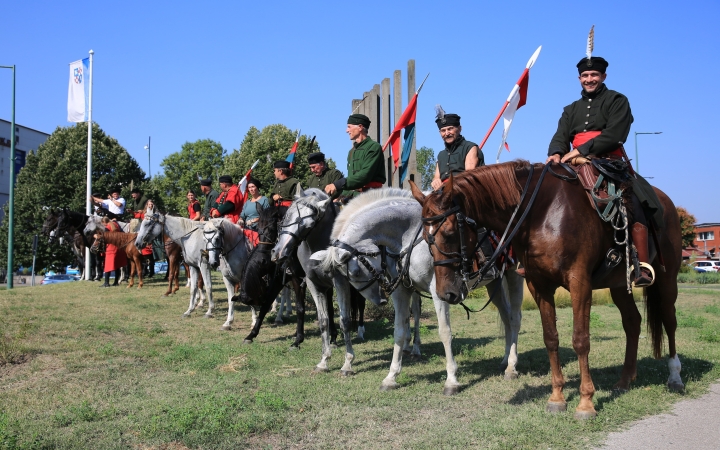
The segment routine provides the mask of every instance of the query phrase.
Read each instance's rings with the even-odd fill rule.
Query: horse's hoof
[[[316,366],[313,370],[312,373],[317,374],[324,373],[328,373],[330,369],[326,368],[321,368]]]
[[[597,416],[597,412],[595,410],[587,411],[580,411],[576,410],[574,414],[574,418],[577,420],[586,420],[593,419]]]
[[[460,387],[459,385],[456,385],[452,386],[448,386],[444,387],[443,394],[443,395],[448,396],[452,396],[460,392]]]
[[[385,383],[381,384],[380,389],[380,391],[386,392],[387,391],[391,391],[400,388],[400,386],[398,383],[393,381],[394,382],[389,383]]]
[[[546,412],[552,413],[556,413],[565,412],[567,409],[567,403],[565,402],[548,402],[546,406]]]
[[[517,379],[519,375],[518,374],[517,372],[513,372],[509,373],[507,371],[504,375],[504,380],[508,381]]]
[[[404,356],[408,356],[412,353],[411,352],[410,350],[404,350],[402,351],[403,355]]]
[[[231,331],[231,329],[232,329],[230,325],[223,325],[221,328],[221,330],[226,331]]]
[[[182,318],[189,318],[190,316],[190,314],[184,314],[183,313]]]
[[[684,392],[685,387],[683,386],[685,385],[680,382],[669,382],[667,385],[668,389],[672,392],[674,392],[679,393]]]
[[[289,347],[289,351],[295,351],[299,350],[299,346],[297,346],[293,344]]]
[[[619,382],[613,386],[613,391],[619,393],[624,393],[629,391],[629,385],[625,383]]]
[[[243,344],[248,345],[253,343],[253,340],[248,339],[244,339],[246,340],[243,340]]]
[[[410,357],[411,361],[420,361],[422,360],[422,356],[419,354],[411,354]]]
[[[214,315],[212,314],[206,314],[203,316],[205,319],[209,319],[214,318]]]
[[[354,376],[355,372],[351,370],[341,370],[340,373],[342,377]]]
[[[337,349],[338,347],[337,343],[333,342],[332,341],[329,345],[330,349]]]

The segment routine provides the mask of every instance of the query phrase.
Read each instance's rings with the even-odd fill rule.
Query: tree
[[[251,127],[242,142],[239,150],[229,154],[225,160],[224,173],[233,176],[233,181],[238,182],[247,172],[256,160],[260,160],[252,175],[263,184],[262,194],[268,194],[275,181],[273,174],[273,163],[278,160],[285,160],[289,154],[295,140],[296,132],[281,124],[268,125],[260,131],[255,127]],[[311,137],[302,134],[299,138],[299,144],[295,155],[293,176],[303,184],[310,173],[306,157],[311,153],[320,151],[317,140],[310,149]],[[330,158],[327,165],[334,168],[334,163]]]
[[[683,207],[676,207],[677,212],[680,220],[681,233],[682,237],[682,243],[683,247],[691,247],[695,237],[695,228],[696,218],[691,214]]]
[[[434,176],[436,165],[436,161],[433,149],[424,146],[416,151],[417,169],[421,176],[421,183],[420,188],[424,191],[430,189],[432,180]]]
[[[70,127],[58,127],[44,144],[39,146],[35,153],[28,153],[25,167],[17,174],[15,192],[14,254],[16,264],[28,267],[32,262],[32,245],[33,235],[38,233],[47,214],[46,207],[65,207],[84,214],[86,202],[87,126],[84,122]],[[123,193],[129,195],[131,181],[137,183],[146,178],[139,165],[115,139],[105,134],[98,124],[93,123],[93,169],[92,173],[93,191],[104,196],[108,194],[110,189],[119,186],[123,188]],[[73,262],[73,257],[68,247],[48,246],[47,239],[39,239],[36,268],[50,267],[59,268]],[[0,230],[0,240],[7,243],[8,227],[7,220],[3,220]],[[7,247],[0,244],[0,259],[7,260]],[[9,217],[7,203],[5,209],[5,218]]]
[[[213,180],[215,189],[218,189],[217,178],[222,175],[223,160],[226,154],[221,144],[209,139],[205,139],[192,142],[187,142],[181,146],[181,150],[166,157],[161,163],[164,173],[153,178],[152,185],[162,194],[167,212],[178,213],[186,212],[187,198],[187,191],[191,189],[199,196],[201,195],[198,174],[203,178],[209,178]]]

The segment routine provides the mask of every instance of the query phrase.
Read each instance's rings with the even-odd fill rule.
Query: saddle
[[[617,201],[621,201],[625,185],[630,182],[629,167],[627,163],[620,159],[575,157],[571,160],[571,164],[588,196],[589,200],[602,219],[606,222],[610,221],[617,213]]]

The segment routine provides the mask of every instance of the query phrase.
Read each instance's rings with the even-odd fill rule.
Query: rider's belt
[[[576,149],[583,144],[592,139],[600,135],[602,131],[589,131],[576,134],[572,142],[572,146]],[[622,149],[620,147],[610,152],[603,154],[602,157],[614,159],[621,158],[623,157]]]
[[[376,189],[381,188],[383,187],[383,183],[378,182],[374,181],[371,181],[358,190],[360,191],[358,192],[365,192],[371,189]]]
[[[284,206],[282,207],[287,207],[291,206],[292,202],[291,200],[280,200],[275,202],[275,206],[277,207]]]

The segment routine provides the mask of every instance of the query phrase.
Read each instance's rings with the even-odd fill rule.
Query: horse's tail
[[[659,360],[662,356],[662,352],[664,343],[663,322],[663,317],[660,299],[656,296],[654,291],[651,287],[643,289],[643,300],[645,304],[647,327],[650,338],[654,358]]]

